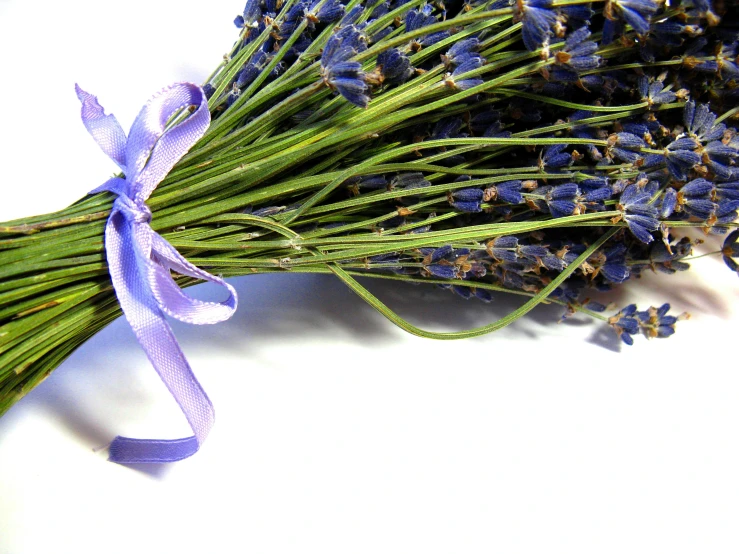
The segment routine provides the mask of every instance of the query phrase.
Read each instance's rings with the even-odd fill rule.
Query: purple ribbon
[[[109,191],[118,195],[106,224],[105,247],[111,280],[124,314],[150,361],[182,409],[194,433],[191,437],[172,440],[135,439],[118,436],[111,443],[109,460],[119,463],[166,463],[186,458],[197,452],[213,425],[214,415],[212,404],[196,379],[164,315],[192,324],[211,324],[226,320],[234,313],[237,303],[235,290],[223,280],[193,266],[150,226],[151,213],[145,202],[157,186],[177,162],[204,134],[210,122],[210,115],[204,93],[199,86],[189,83],[175,83],[157,94],[144,106],[134,122],[127,138],[114,116],[105,114],[96,97],[76,86],[77,95],[82,103],[81,116],[87,129],[104,152],[117,163],[125,175],[125,179],[114,177],[89,194]],[[173,279],[170,270],[180,274],[216,283],[228,289],[229,298],[221,303],[199,301],[185,295]],[[168,121],[184,109],[190,112],[185,119],[167,128]]]

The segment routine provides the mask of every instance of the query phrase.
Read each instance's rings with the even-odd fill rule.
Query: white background
[[[580,317],[557,326],[558,309],[544,307],[496,334],[461,342],[435,342],[414,338],[395,328],[328,276],[255,276],[234,281],[240,294],[240,311],[230,322],[207,328],[174,325],[181,344],[216,408],[219,419],[208,441],[196,457],[168,466],[123,467],[107,462],[103,448],[116,434],[163,439],[187,434],[183,418],[145,359],[125,322],[118,320],[93,339],[0,420],[0,554],[124,552],[517,553],[736,553],[739,549],[739,374],[735,367],[739,280],[716,258],[704,258],[687,275],[647,277],[613,298],[622,305],[637,299],[643,307],[668,301],[693,315],[670,340],[639,341],[622,349],[607,329]],[[242,7],[239,0],[205,2],[134,0],[109,4],[96,1],[0,0],[0,188],[0,221],[62,208],[107,178],[116,169],[91,140],[80,121],[74,82],[95,93],[126,129],[150,95],[175,80],[202,81],[236,37],[231,21]],[[370,284],[372,290],[411,321],[441,331],[481,325],[509,312],[517,304],[499,295],[492,306],[465,300],[432,288]]]

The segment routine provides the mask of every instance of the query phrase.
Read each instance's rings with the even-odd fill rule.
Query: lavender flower
[[[631,304],[622,309],[608,320],[609,323],[619,336],[624,343],[628,345],[633,345],[633,335],[639,334],[639,320],[635,317],[637,310],[636,304]]]
[[[618,209],[622,212],[621,216],[634,236],[642,242],[647,244],[653,241],[652,233],[659,228],[659,220],[656,218],[658,213],[657,208],[650,204],[651,196],[642,189],[635,185],[630,185],[623,192],[620,197],[618,205]]]
[[[723,244],[722,251],[723,262],[733,271],[739,274],[739,264],[736,259],[739,259],[739,228],[728,235]]]
[[[587,27],[581,27],[575,31],[566,39],[564,48],[556,52],[554,57],[557,64],[572,72],[576,75],[582,72],[597,68],[601,62],[601,57],[594,54],[598,49],[597,43],[587,40],[591,34]]]
[[[415,71],[406,54],[394,48],[389,49],[380,53],[377,58],[377,71],[381,78],[379,82],[396,83],[402,83],[407,81],[414,75]]]
[[[565,152],[565,149],[569,146],[566,144],[557,144],[545,148],[542,153],[539,162],[539,167],[542,172],[549,172],[559,170],[572,164],[574,161],[570,153]]]
[[[436,18],[433,14],[433,8],[430,4],[426,4],[418,10],[414,9],[408,11],[405,18],[406,31],[411,32],[436,23]],[[423,46],[429,46],[449,37],[449,31],[440,31],[420,37],[420,40],[414,41],[411,46],[414,50],[418,50]]]
[[[675,179],[683,181],[687,180],[689,173],[695,166],[701,162],[701,157],[696,150],[700,145],[696,140],[689,137],[684,137],[678,139],[667,145],[665,156],[668,169]]]
[[[704,179],[700,178],[689,182],[682,187],[677,194],[677,204],[681,207],[684,212],[697,218],[706,220],[710,219],[717,207],[711,200],[711,193],[713,189],[712,183]]]
[[[576,183],[566,183],[561,185],[557,185],[547,192],[545,197],[547,206],[553,217],[563,217],[575,214],[579,209],[576,200],[581,192]]]
[[[557,20],[557,15],[551,7],[551,0],[522,0],[516,4],[516,18],[522,21],[523,26],[522,31],[522,38],[525,46],[528,50],[533,52],[542,47],[546,50],[553,35],[553,27]]]
[[[642,101],[647,102],[650,107],[673,102],[677,99],[677,94],[670,90],[665,89],[664,83],[660,80],[656,80],[650,83],[649,78],[643,75],[638,77],[638,91]]]
[[[236,17],[234,23],[238,28],[247,27],[256,27],[262,16],[259,0],[248,0],[246,3],[242,14]]]
[[[367,48],[363,40],[361,32],[353,26],[348,26],[330,37],[324,50],[321,60],[321,73],[324,81],[328,86],[337,91],[352,104],[365,108],[369,102],[369,97],[367,93],[369,87],[365,81],[365,74],[360,63],[355,61],[350,61],[358,52]]]
[[[637,33],[641,35],[646,35],[650,27],[650,17],[656,13],[659,7],[658,3],[654,0],[609,0],[604,10],[604,14],[607,19],[611,21],[620,16],[627,23],[632,26]]]
[[[464,62],[455,68],[453,72],[447,74],[444,81],[447,86],[457,90],[465,90],[485,83],[480,77],[469,77],[459,78],[466,74],[480,68],[483,64],[483,60],[478,57],[468,57]]]
[[[339,20],[344,16],[345,8],[343,4],[341,4],[339,0],[315,0],[308,9],[306,16],[308,19],[314,23],[330,23]]]
[[[480,45],[479,41],[475,36],[456,43],[446,52],[446,54],[441,55],[441,59],[445,66],[449,67],[453,65],[459,65],[471,58],[482,58],[477,51]]]
[[[670,309],[670,305],[666,303],[659,308],[651,307],[646,311],[642,312],[636,312],[635,315],[641,330],[648,338],[665,338],[671,336],[675,331],[675,325],[679,319],[687,317],[686,315],[678,316],[666,315]]]

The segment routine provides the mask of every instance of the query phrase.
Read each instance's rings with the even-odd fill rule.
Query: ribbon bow
[[[210,115],[204,93],[199,86],[189,83],[175,83],[157,94],[144,106],[134,122],[127,137],[114,116],[105,114],[96,97],[76,86],[77,95],[82,103],[81,116],[87,129],[104,152],[117,163],[125,175],[125,179],[113,177],[89,194],[108,191],[118,194],[105,228],[105,249],[112,283],[125,316],[152,364],[180,406],[194,432],[194,436],[172,440],[150,440],[116,437],[110,447],[110,460],[119,463],[163,463],[183,459],[195,453],[207,436],[214,422],[214,412],[211,402],[197,381],[164,315],[192,324],[211,324],[226,320],[234,313],[237,303],[235,290],[223,280],[193,266],[150,226],[151,213],[145,202],[160,182],[177,162],[204,134],[210,122]],[[228,299],[220,303],[199,301],[184,294],[172,278],[170,270],[188,276],[217,283],[229,291]],[[168,128],[166,123],[183,108],[192,112],[182,121]]]

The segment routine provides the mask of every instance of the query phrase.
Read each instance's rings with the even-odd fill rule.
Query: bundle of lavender
[[[332,273],[393,322],[416,335],[446,339],[469,337],[499,329],[544,302],[561,304],[565,314],[581,312],[605,323],[629,345],[636,334],[667,338],[678,320],[666,305],[640,309],[633,305],[612,309],[587,299],[591,290],[609,290],[651,270],[668,274],[688,269],[694,241],[685,234],[690,227],[725,237],[719,254],[732,271],[738,271],[739,137],[730,123],[737,118],[739,11],[731,1],[685,0],[663,4],[654,0],[572,0],[424,1],[250,0],[235,22],[239,30],[233,49],[202,86],[211,120],[201,139],[168,172],[136,214],[185,258],[168,265],[184,272],[175,278],[179,286],[195,285],[203,277],[188,264],[223,277],[270,272]],[[105,224],[124,191],[112,185],[56,213],[0,224],[0,415],[7,410],[90,337],[122,313],[108,261]],[[426,332],[401,319],[362,286],[356,276],[439,285],[460,296],[490,303],[492,290],[530,297],[521,307],[490,326],[448,334]],[[199,112],[195,102],[163,123],[171,130]],[[104,120],[97,99],[79,90],[85,107]]]

